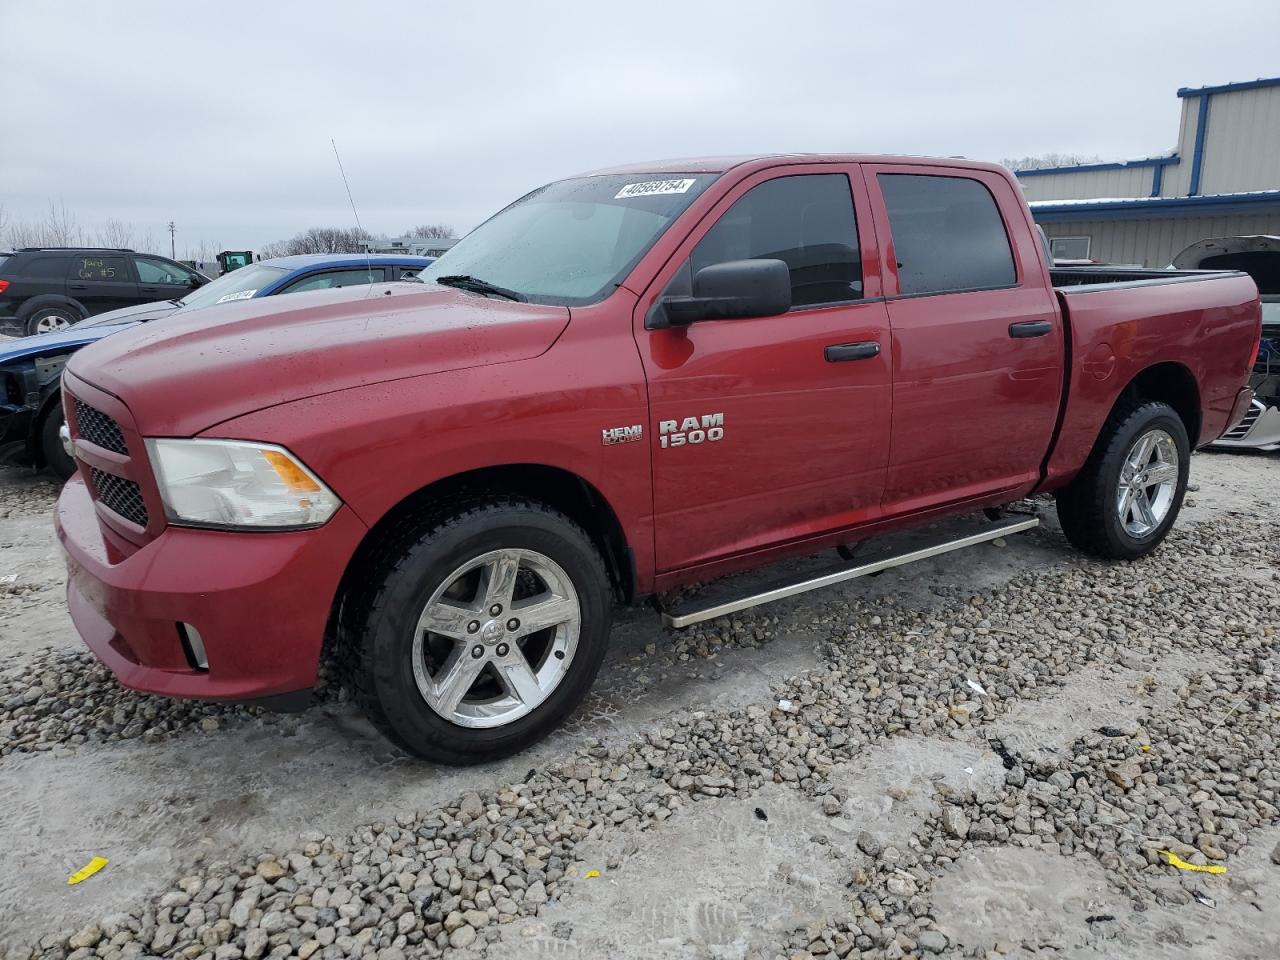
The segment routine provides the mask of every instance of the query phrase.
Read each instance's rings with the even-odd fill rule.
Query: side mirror
[[[196,289],[204,285],[207,281],[199,274],[195,274],[190,277],[188,281],[188,286],[192,289]]]
[[[749,259],[716,264],[700,269],[692,280],[692,296],[676,296],[663,298],[645,326],[651,329],[681,326],[704,320],[741,319],[785,314],[792,306],[790,269],[784,261],[775,259]]]

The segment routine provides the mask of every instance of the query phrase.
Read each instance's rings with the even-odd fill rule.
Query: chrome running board
[[[973,534],[807,579],[774,587],[764,591],[688,612],[662,611],[663,625],[677,629],[767,603],[933,557],[1037,527],[1040,521],[1034,517],[992,527]]]

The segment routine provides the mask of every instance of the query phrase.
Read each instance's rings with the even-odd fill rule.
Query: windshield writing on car
[[[430,283],[435,277],[468,276],[515,292],[534,302],[577,305],[595,302],[610,294],[671,223],[718,175],[664,173],[591,176],[561,181],[544,186],[513,203],[470,233],[418,276]]]

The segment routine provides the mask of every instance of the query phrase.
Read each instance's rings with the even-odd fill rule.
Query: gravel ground
[[[1135,564],[1098,564],[1069,552],[1054,526],[996,545],[671,636],[636,611],[622,617],[615,654],[590,704],[561,736],[509,763],[466,773],[410,764],[363,735],[340,699],[283,721],[236,708],[176,704],[124,692],[75,649],[47,594],[57,575],[33,559],[24,591],[4,596],[0,620],[0,780],[17,814],[0,836],[12,865],[0,868],[0,940],[14,957],[170,957],[205,960],[306,957],[759,958],[954,956],[1274,957],[1280,953],[1280,654],[1280,547],[1274,459],[1212,456],[1194,461],[1199,491],[1167,546]],[[111,808],[165,837],[212,831],[213,840],[151,858],[126,824],[83,823],[95,844],[66,843],[49,801]],[[85,903],[52,896],[47,842],[54,841],[66,863],[111,846],[113,864],[85,884]],[[201,795],[244,773],[247,755],[262,772],[242,796],[273,799],[245,815]],[[2,501],[7,520],[43,512],[48,497],[38,489]],[[187,778],[182,798],[149,808],[138,793],[160,794],[177,777]],[[1174,868],[1162,850],[1196,866],[1227,866],[1221,875]],[[52,649],[31,653],[32,637],[11,637],[27,623]],[[16,545],[38,560],[44,548],[25,530]],[[299,744],[286,766],[274,757],[286,740]],[[140,779],[131,789],[110,779],[117,768]],[[134,859],[142,874],[114,896]],[[202,782],[191,769],[204,759],[213,771]],[[383,794],[350,807],[349,793]]]

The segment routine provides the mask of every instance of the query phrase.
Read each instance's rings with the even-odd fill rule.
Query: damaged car
[[[1262,303],[1263,331],[1249,384],[1256,395],[1243,419],[1209,447],[1216,449],[1235,449],[1246,448],[1267,451],[1280,450],[1280,236],[1259,235],[1204,239],[1187,247],[1174,260],[1172,265],[1178,269],[1238,270],[1248,273],[1257,285]]]
[[[64,480],[75,472],[74,459],[65,451],[60,434],[64,421],[59,385],[63,367],[74,352],[107,336],[152,321],[220,305],[270,296],[416,278],[417,273],[434,262],[434,258],[406,255],[312,254],[274,258],[243,267],[205,284],[181,298],[137,305],[104,313],[60,329],[0,344],[0,447],[6,460],[30,463],[39,468],[47,467]]]

